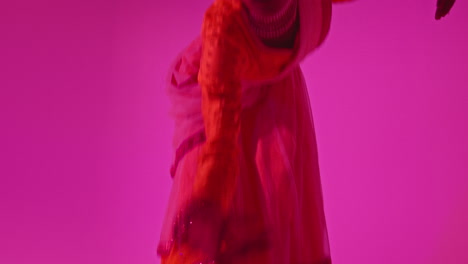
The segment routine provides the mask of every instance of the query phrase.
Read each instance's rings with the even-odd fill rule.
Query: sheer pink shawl
[[[259,183],[253,187],[249,185],[251,181],[245,178],[252,166],[241,163],[241,173],[236,201],[239,212],[245,209],[250,188],[259,188],[255,193],[261,193],[264,204],[263,216],[269,224],[272,247],[270,263],[280,264],[289,263],[319,264],[331,263],[329,244],[323,204],[315,134],[307,88],[299,65],[302,60],[322,43],[329,30],[331,17],[331,0],[298,0],[300,25],[299,35],[292,62],[276,77],[254,82],[246,80],[243,84],[243,105],[246,121],[254,124],[253,134],[247,135],[249,144],[241,146],[255,158],[255,168]],[[178,56],[169,73],[167,90],[172,103],[171,113],[175,120],[174,149],[179,148],[187,139],[203,130],[203,118],[201,112],[201,91],[197,81],[201,52],[201,39],[197,38]],[[189,192],[196,165],[198,150],[193,150],[179,162],[177,172],[173,170],[174,182],[161,234],[161,245],[171,242],[173,221],[177,214],[180,203]],[[255,149],[251,152],[250,142],[255,142]],[[232,227],[238,233],[243,227]],[[257,39],[258,46],[267,48]]]

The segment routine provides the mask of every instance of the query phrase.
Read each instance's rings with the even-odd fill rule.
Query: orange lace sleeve
[[[223,213],[227,211],[233,195],[236,184],[236,176],[239,172],[238,155],[238,138],[240,127],[241,95],[241,79],[243,65],[246,61],[243,49],[240,43],[244,33],[237,20],[240,16],[236,12],[241,9],[236,0],[231,2],[223,1],[216,1],[206,13],[202,30],[202,56],[199,75],[199,81],[202,91],[202,112],[205,126],[206,142],[203,146],[198,165],[194,188],[194,199],[208,200],[217,204]]]

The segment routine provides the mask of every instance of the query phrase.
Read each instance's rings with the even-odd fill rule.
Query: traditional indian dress
[[[299,25],[292,48],[273,48],[266,45],[258,36],[268,37],[268,33],[251,26],[252,17],[240,0],[216,0],[205,14],[201,36],[193,41],[177,58],[169,72],[167,90],[172,102],[172,114],[175,120],[174,148],[175,155],[171,171],[173,184],[162,229],[158,252],[164,264],[230,263],[283,264],[331,264],[331,257],[323,201],[315,132],[307,88],[299,63],[322,43],[329,30],[331,15],[331,0],[294,0],[281,11],[283,15],[294,11],[292,23]]]

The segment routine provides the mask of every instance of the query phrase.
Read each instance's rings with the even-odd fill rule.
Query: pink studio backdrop
[[[23,1],[2,1],[0,8],[0,264],[142,264],[157,263],[155,249],[170,186],[169,167],[172,153],[170,147],[172,123],[167,114],[168,104],[163,85],[167,67],[173,58],[199,31],[203,12],[210,1],[171,0]],[[317,132],[326,210],[334,264],[425,264],[468,263],[468,2],[459,0],[448,17],[438,22],[433,19],[436,0],[357,0],[353,4],[335,6],[331,32],[324,46],[305,61],[303,68],[308,82]]]

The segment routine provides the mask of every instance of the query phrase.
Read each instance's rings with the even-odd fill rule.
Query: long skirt
[[[331,260],[322,191],[315,131],[308,93],[301,70],[298,65],[285,78],[261,88],[261,94],[253,105],[244,109],[241,116],[240,149],[240,167],[231,215],[225,225],[222,237],[224,252],[230,252],[229,256],[218,262],[222,264],[233,263],[280,264],[330,264]],[[161,235],[160,246],[169,245],[173,237],[173,225],[182,202],[187,200],[192,190],[202,143],[189,150],[179,162],[175,173],[171,192]],[[163,263],[171,263],[170,256],[163,257]]]

